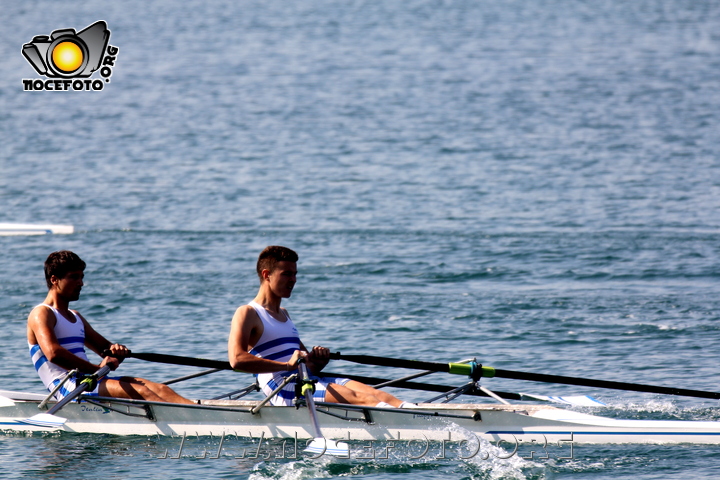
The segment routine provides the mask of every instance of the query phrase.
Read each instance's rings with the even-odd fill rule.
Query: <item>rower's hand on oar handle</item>
[[[300,361],[307,356],[306,352],[299,350],[295,350],[292,356],[288,362],[287,361],[287,366],[286,370],[291,371],[297,368]]]
[[[311,373],[316,374],[322,371],[329,362],[330,358],[330,351],[328,348],[319,346],[314,346],[308,354],[307,359],[307,366]]]
[[[115,370],[120,366],[121,360],[115,357],[111,356],[105,356],[99,366],[99,368],[105,367],[106,366],[110,367],[110,369],[114,371]]]
[[[103,360],[100,365],[100,367],[106,366],[110,366],[111,370],[116,370],[119,366],[122,361],[132,353],[126,346],[119,344],[111,344],[110,347],[102,352]]]

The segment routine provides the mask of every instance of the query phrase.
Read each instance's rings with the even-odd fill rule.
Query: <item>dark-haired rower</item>
[[[51,392],[65,377],[69,370],[77,369],[81,373],[93,373],[107,364],[114,371],[130,351],[123,345],[113,344],[96,332],[78,312],[69,309],[69,303],[78,300],[83,286],[85,263],[74,253],[66,250],[50,253],[45,263],[45,276],[49,292],[43,303],[32,309],[27,321],[27,337],[31,358],[42,381]],[[163,402],[182,403],[192,403],[165,385],[134,377],[106,377],[98,382],[94,390],[86,393],[110,397],[140,399]],[[57,401],[75,389],[79,380],[74,374],[55,395]],[[85,351],[85,346],[99,354],[109,350],[112,356],[106,356],[100,364],[90,362]]]
[[[282,299],[290,297],[296,282],[298,256],[292,249],[279,246],[269,246],[261,252],[256,267],[261,286],[253,301],[238,308],[233,318],[228,343],[229,362],[233,368],[258,375],[258,381],[267,396],[282,382],[284,377],[296,372],[299,359],[305,356],[310,372],[317,375],[329,361],[329,349],[322,347],[315,347],[309,352],[300,340],[299,334],[286,310],[280,307]],[[390,394],[350,379],[337,377],[314,377],[317,381],[313,397],[316,401],[362,405],[366,406],[399,407],[405,403]],[[291,405],[295,394],[295,387],[291,382],[270,401],[274,405]]]

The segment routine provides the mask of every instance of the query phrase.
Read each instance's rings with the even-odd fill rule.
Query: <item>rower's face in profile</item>
[[[296,282],[297,271],[296,262],[280,261],[275,269],[269,274],[268,278],[272,291],[281,298],[289,298]]]
[[[72,271],[67,273],[61,280],[53,276],[55,280],[53,284],[59,294],[70,301],[74,301],[79,299],[81,290],[84,284],[83,280],[84,278],[84,272],[80,270],[81,271]]]

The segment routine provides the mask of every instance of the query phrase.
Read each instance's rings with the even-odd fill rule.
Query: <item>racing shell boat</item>
[[[365,377],[352,377],[382,387],[387,385],[444,392],[427,403],[420,403],[407,408],[382,408],[317,402],[308,404],[299,395],[296,406],[270,406],[268,400],[252,401],[231,397],[241,391],[240,396],[256,390],[255,384],[215,399],[197,400],[197,404],[175,404],[84,395],[82,385],[60,402],[49,401],[49,396],[37,394],[0,390],[0,429],[8,431],[46,431],[127,435],[214,435],[247,435],[252,437],[310,439],[320,437],[339,440],[434,440],[469,441],[473,436],[490,441],[571,443],[575,444],[596,443],[680,443],[711,444],[720,443],[720,422],[679,420],[626,420],[603,417],[543,404],[512,404],[503,398],[545,400],[551,398],[502,392],[492,392],[479,385],[479,376],[536,376],[533,380],[586,385],[708,398],[720,398],[720,393],[554,376],[548,380],[545,375],[494,369],[477,365],[474,360],[445,364],[364,356],[335,356],[337,358],[360,363],[422,369],[426,371],[394,380]],[[178,364],[215,367],[208,371],[167,382],[171,383],[229,368],[225,362],[157,354],[132,354],[134,358]],[[471,375],[471,380],[458,388],[407,381],[437,371]],[[442,397],[447,402],[460,395],[491,396],[501,403],[434,403]],[[308,378],[303,378],[304,386],[310,388]]]
[[[331,404],[317,402],[316,406],[325,438],[345,440],[467,440],[474,435],[490,441],[535,441],[585,443],[685,443],[708,444],[720,443],[720,422],[703,421],[633,420],[611,419],[547,405],[422,403],[412,408],[381,408]],[[259,401],[233,400],[200,400],[198,405],[174,404],[90,396],[80,397],[80,401],[67,404],[62,410],[63,423],[41,425],[26,421],[39,413],[38,406],[46,396],[0,390],[2,401],[0,408],[0,429],[16,431],[55,431],[125,435],[248,435],[252,437],[309,439],[314,437],[308,421],[307,407],[265,406],[258,409]]]

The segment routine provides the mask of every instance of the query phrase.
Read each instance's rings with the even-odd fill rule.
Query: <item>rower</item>
[[[51,393],[63,381],[62,385],[55,393],[55,399],[60,400],[67,394],[73,391],[82,379],[82,373],[90,374],[107,365],[114,371],[130,352],[124,345],[114,344],[95,331],[88,322],[79,312],[69,309],[69,303],[78,300],[81,292],[86,264],[74,253],[66,250],[50,253],[45,263],[45,275],[48,291],[45,301],[30,312],[27,324],[27,339],[32,360],[42,381]],[[106,377],[98,382],[93,391],[85,393],[103,396],[188,404],[195,403],[177,394],[168,386],[140,378],[123,376],[119,377]],[[101,356],[104,351],[106,355],[99,365],[89,361],[85,350],[86,346]]]
[[[287,247],[269,246],[263,250],[259,256],[256,268],[261,287],[253,301],[238,308],[233,317],[228,343],[229,362],[234,369],[257,374],[259,383],[265,395],[270,395],[282,382],[285,377],[297,372],[299,359],[304,358],[316,385],[313,399],[318,402],[342,403],[368,406],[391,407],[411,406],[390,394],[353,380],[339,377],[323,377],[317,376],[330,360],[329,348],[313,347],[309,352],[299,338],[299,334],[286,309],[280,307],[282,299],[290,297],[296,282],[298,254]],[[292,405],[295,394],[294,384],[288,384],[271,399],[272,405]]]

